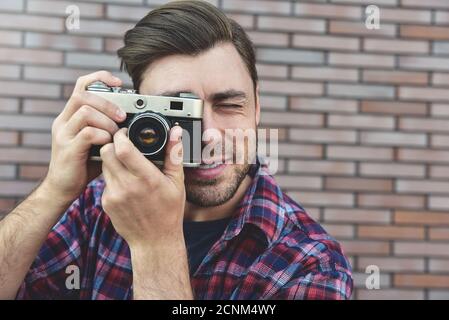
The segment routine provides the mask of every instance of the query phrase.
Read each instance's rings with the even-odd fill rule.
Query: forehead
[[[250,93],[252,86],[252,80],[242,59],[232,43],[222,43],[196,56],[180,55],[173,55],[162,58],[152,63],[144,73],[142,82],[140,88],[140,93],[157,95],[167,91],[189,91],[194,93],[203,99],[214,92],[218,92],[229,89],[236,89]]]

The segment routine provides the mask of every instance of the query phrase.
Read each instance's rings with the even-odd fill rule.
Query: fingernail
[[[126,113],[122,110],[121,109],[117,109],[116,114],[117,118],[120,120],[124,119],[126,117]]]

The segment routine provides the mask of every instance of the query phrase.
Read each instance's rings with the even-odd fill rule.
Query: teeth
[[[201,163],[200,168],[205,169],[209,169],[214,168],[220,165],[218,164],[214,163],[216,164],[202,164]]]

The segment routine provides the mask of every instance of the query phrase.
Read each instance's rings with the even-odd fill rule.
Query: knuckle
[[[82,105],[79,109],[78,113],[79,112],[81,116],[81,117],[85,118],[90,116],[92,112],[92,108],[90,106],[86,105]]]
[[[116,148],[116,155],[119,160],[124,160],[128,159],[131,153],[131,149],[127,144],[123,144]]]
[[[89,127],[84,127],[80,132],[81,136],[82,134],[83,139],[85,139],[89,141],[93,139],[95,135],[95,132],[93,128]]]
[[[112,143],[108,143],[104,145],[100,148],[100,156],[103,157],[112,152],[114,147]]]

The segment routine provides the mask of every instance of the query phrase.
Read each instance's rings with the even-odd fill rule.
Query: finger
[[[84,127],[89,126],[98,128],[104,130],[108,132],[112,135],[119,129],[117,124],[103,113],[99,111],[88,105],[84,105],[80,108],[79,108],[66,124],[66,131],[67,135],[73,137],[77,135]]]
[[[121,173],[127,172],[126,167],[120,162],[116,156],[114,143],[108,143],[101,147],[100,152],[100,156],[102,160],[102,166],[104,174],[109,176],[109,179],[112,179],[113,176],[120,176]]]
[[[179,125],[175,125],[170,131],[170,135],[167,144],[165,152],[165,156],[163,170],[162,170],[164,174],[172,178],[179,179],[183,178],[183,155],[182,134],[183,130]]]
[[[128,138],[126,135],[127,129],[123,128],[116,132],[113,138],[115,150],[116,155],[120,162],[132,173],[136,176],[139,177],[149,176],[153,178],[156,177],[159,171],[152,162],[149,161],[134,145]]]
[[[68,121],[73,115],[76,112],[84,105],[88,105],[94,108],[100,112],[104,114],[114,121],[119,122],[123,121],[126,117],[126,113],[115,104],[106,99],[95,94],[90,92],[83,92],[81,93],[77,93],[72,96],[64,109],[60,115],[61,121]]]
[[[101,70],[78,78],[73,92],[81,92],[85,91],[87,86],[96,81],[101,81],[108,85],[109,86],[120,86],[122,85],[122,81],[117,77],[113,76],[110,72],[103,70]]]
[[[72,140],[74,146],[74,150],[88,150],[87,147],[94,145],[103,145],[112,141],[112,135],[108,132],[102,129],[97,128],[88,126],[82,129]]]

